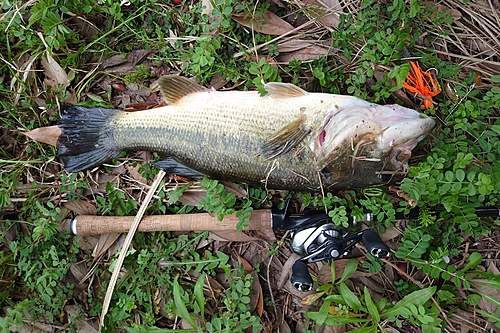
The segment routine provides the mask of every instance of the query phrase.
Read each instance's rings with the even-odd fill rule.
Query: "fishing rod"
[[[387,258],[390,254],[390,250],[377,233],[369,228],[350,235],[345,229],[331,223],[331,218],[326,212],[314,212],[303,215],[288,215],[288,201],[284,210],[262,209],[252,211],[248,220],[250,225],[245,230],[288,230],[292,231],[291,247],[293,251],[302,257],[296,261],[292,267],[291,283],[293,287],[300,291],[312,291],[313,283],[306,264],[322,261],[330,261],[350,253],[357,243],[363,242],[368,253],[378,258]],[[236,214],[225,216],[221,222],[213,215],[206,213],[194,213],[196,214],[163,215],[147,216],[143,218],[137,230],[141,232],[170,231],[234,230],[240,221]],[[120,233],[129,231],[134,220],[134,216],[103,216],[81,215],[74,218],[70,224],[70,230],[75,235],[84,236],[111,233]],[[500,208],[479,208],[474,211],[478,217],[500,217]],[[418,218],[419,210],[414,210],[408,214],[396,213],[396,219],[407,219]],[[367,213],[361,220],[357,220],[355,216],[349,216],[349,224],[355,224],[361,221],[373,221],[373,214]]]

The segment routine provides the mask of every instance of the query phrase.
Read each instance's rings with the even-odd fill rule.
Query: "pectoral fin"
[[[286,153],[291,149],[296,146],[311,132],[311,128],[305,124],[305,118],[301,118],[291,123],[275,133],[274,135],[270,137],[267,141],[262,147],[262,155],[268,159],[272,159]]]
[[[155,166],[163,170],[168,174],[173,174],[190,178],[196,179],[200,179],[206,176],[202,173],[192,169],[182,164],[173,158],[171,157],[167,157],[169,158],[151,163]]]

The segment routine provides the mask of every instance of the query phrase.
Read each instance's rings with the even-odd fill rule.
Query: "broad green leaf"
[[[377,325],[373,325],[371,326],[363,327],[356,329],[348,331],[351,333],[376,333],[378,332],[378,328]]]
[[[338,283],[343,282],[351,276],[357,270],[358,266],[358,260],[351,258],[346,265],[341,278]]]
[[[307,312],[306,315],[309,318],[315,321],[318,325],[322,325],[323,323],[330,326],[333,325],[337,325],[353,323],[361,323],[370,321],[367,319],[359,318],[341,317],[335,316],[328,314],[327,314],[326,318],[324,315],[319,312]]]
[[[496,74],[498,75],[492,75],[491,77],[491,81],[495,83],[500,83],[500,75]]]
[[[206,275],[204,272],[198,279],[194,287],[194,295],[197,302],[200,308],[201,314],[201,318],[204,318],[204,311],[205,299],[203,290],[204,284],[204,282]]]
[[[423,304],[429,300],[433,296],[436,291],[436,287],[434,286],[415,291],[410,294],[406,296],[395,304],[394,307],[382,313],[384,317],[392,316],[396,316],[400,315],[402,309],[406,308],[409,304]]]
[[[338,286],[338,290],[340,294],[343,298],[347,305],[351,307],[354,310],[358,310],[363,308],[359,299],[346,285],[343,281]]]
[[[175,307],[177,311],[177,315],[182,318],[184,319],[194,328],[197,326],[194,319],[193,318],[187,309],[187,308],[182,299],[181,290],[181,288],[178,282],[178,277],[177,275],[174,279],[173,284],[173,291],[174,301]]]
[[[462,169],[457,169],[455,172],[455,176],[458,181],[461,182],[465,179],[465,171]]]
[[[498,281],[487,279],[473,279],[469,281],[471,282],[471,283],[484,285],[494,289],[500,289],[500,281]]]
[[[481,293],[482,296],[489,302],[496,305],[496,306],[500,306],[500,300],[485,293]]]
[[[331,302],[326,300],[325,300],[321,306],[318,312],[311,312],[312,315],[313,313],[315,318],[311,317],[310,318],[316,321],[318,325],[323,325],[329,315],[329,311]],[[308,317],[309,315],[310,313],[308,313]]]
[[[364,289],[365,303],[368,311],[372,317],[375,322],[378,323],[380,322],[380,314],[372,299],[369,291],[367,287],[365,285]]]
[[[476,309],[477,312],[489,320],[490,322],[495,323],[496,328],[497,327],[500,327],[500,316],[499,316],[495,314],[489,313],[486,311]]]
[[[468,262],[464,268],[463,271],[466,271],[479,265],[482,261],[482,256],[481,254],[477,252],[472,252],[468,259]]]
[[[491,129],[497,133],[500,133],[500,125],[492,125]]]
[[[440,328],[427,325],[422,325],[422,332],[431,333],[440,333],[442,332]]]

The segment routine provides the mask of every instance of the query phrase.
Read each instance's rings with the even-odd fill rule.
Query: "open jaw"
[[[328,117],[320,129],[314,144],[318,170],[328,169],[336,161],[345,160],[344,168],[350,168],[354,174],[362,167],[367,172],[366,176],[374,177],[376,172],[379,183],[385,183],[391,180],[394,175],[403,175],[407,173],[409,160],[411,156],[412,149],[431,132],[435,125],[435,119],[422,117],[417,111],[397,105],[391,105],[385,106],[375,105],[371,107],[357,107],[349,108]],[[349,160],[345,159],[349,155]]]

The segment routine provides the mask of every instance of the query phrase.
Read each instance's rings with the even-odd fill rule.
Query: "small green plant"
[[[423,326],[429,327],[437,327],[441,321],[438,317],[439,313],[434,305],[427,304],[436,291],[436,287],[431,287],[418,290],[408,294],[402,299],[392,306],[385,298],[378,301],[374,302],[368,288],[364,287],[362,295],[357,295],[348,288],[345,282],[355,271],[357,267],[357,260],[352,259],[347,264],[342,276],[338,281],[331,284],[321,286],[318,290],[320,294],[326,295],[318,312],[308,312],[307,316],[318,324],[334,325],[354,323],[361,325],[362,327],[351,331],[356,332],[377,332],[384,329],[382,325],[383,320],[388,320],[397,324],[395,325],[401,326],[400,317],[418,323]],[[335,272],[332,267],[332,281],[335,281]]]

